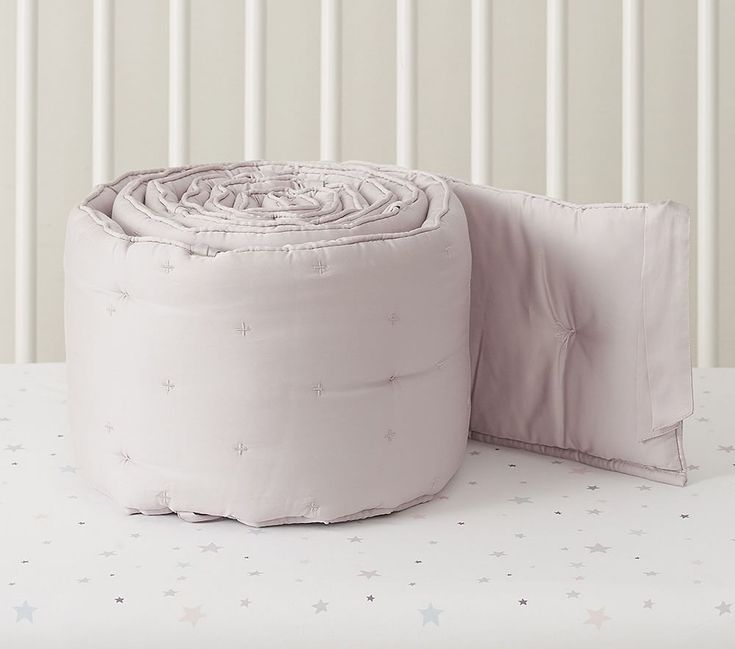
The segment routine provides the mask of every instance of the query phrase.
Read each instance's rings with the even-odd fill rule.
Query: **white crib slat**
[[[262,159],[265,155],[265,26],[266,10],[264,0],[245,0],[245,62],[244,133],[244,150],[245,158],[249,160]]]
[[[94,0],[93,11],[93,93],[92,180],[94,185],[111,180],[113,172],[113,98],[114,76],[113,59],[114,37],[114,0]]]
[[[190,25],[190,5],[189,0],[169,0],[169,165],[178,166],[186,164],[189,157],[189,93]]]
[[[489,184],[491,169],[491,127],[492,123],[491,104],[491,15],[492,7],[491,0],[472,0],[471,13],[471,181],[480,184]]]
[[[567,58],[566,54],[567,28],[567,7],[566,0],[547,0],[547,95],[546,118],[546,191],[550,196],[562,199],[566,197],[567,173],[566,136],[567,120]]]
[[[698,184],[697,237],[697,270],[698,366],[703,367],[713,367],[718,365],[718,251],[717,247],[718,217],[718,151],[717,70],[718,66],[717,53],[718,46],[717,7],[716,0],[699,0],[698,7]]]
[[[36,354],[36,201],[37,75],[37,19],[38,9],[37,0],[17,0],[16,50],[16,167],[15,200],[16,204],[15,269],[15,362],[34,362]]]
[[[622,77],[622,198],[624,202],[638,202],[642,200],[642,126],[643,104],[642,73],[642,7],[641,0],[623,0]]]
[[[321,75],[320,98],[320,156],[322,160],[338,160],[340,156],[341,106],[341,0],[321,0]]]
[[[417,160],[416,131],[416,96],[417,92],[416,77],[417,66],[416,57],[416,0],[396,0],[396,127],[396,161],[399,166],[415,168]]]

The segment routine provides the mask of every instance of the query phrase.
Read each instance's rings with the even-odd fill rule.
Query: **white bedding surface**
[[[462,469],[437,499],[396,514],[357,522],[253,529],[229,520],[190,525],[173,516],[126,516],[107,498],[90,490],[76,472],[67,430],[64,365],[0,366],[0,647],[139,647],[522,647],[725,647],[735,636],[735,369],[696,371],[696,413],[685,425],[685,445],[690,481],[687,487],[670,486],[523,451],[470,442]]]

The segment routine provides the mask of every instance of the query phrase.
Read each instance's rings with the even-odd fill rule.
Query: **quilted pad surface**
[[[681,422],[692,410],[688,330],[688,214],[675,203],[580,206],[531,195],[482,187],[427,173],[367,164],[253,162],[134,172],[98,189],[70,215],[65,253],[67,354],[70,416],[80,464],[95,485],[133,513],[175,513],[191,522],[225,516],[256,526],[298,522],[335,522],[391,512],[428,500],[444,486],[460,466],[469,430],[476,439],[554,455],[674,484],[686,482]]]
[[[464,210],[445,180],[429,174],[386,173],[377,168],[255,163],[131,174],[98,191],[70,217],[66,250],[66,322],[71,418],[80,460],[95,484],[133,512],[178,514],[195,521],[203,515],[231,517],[252,525],[316,521],[331,522],[393,511],[426,500],[442,488],[457,470],[466,444],[469,413],[470,359],[468,346],[470,253]]]

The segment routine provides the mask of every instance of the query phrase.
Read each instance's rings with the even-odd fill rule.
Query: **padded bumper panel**
[[[676,203],[576,205],[520,192],[504,191],[454,182],[454,188],[466,211],[473,253],[471,339],[473,370],[472,438],[536,451],[677,485],[686,483],[681,421],[693,411],[688,319],[688,212]]]

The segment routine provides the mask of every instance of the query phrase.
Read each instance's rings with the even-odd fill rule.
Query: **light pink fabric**
[[[447,483],[460,464],[466,443],[469,417],[469,313],[470,251],[463,208],[444,180],[430,174],[404,175],[361,166],[250,164],[131,174],[98,190],[70,216],[66,246],[66,326],[70,416],[81,464],[97,486],[133,512],[194,514],[232,517],[252,525],[317,521],[330,522],[385,513],[427,500]]]
[[[683,206],[669,202],[646,205],[576,205],[520,192],[504,191],[456,182],[452,185],[466,211],[473,253],[471,339],[473,374],[471,434],[475,439],[520,447],[682,486],[686,480],[681,421],[693,411],[688,324],[688,213]]]
[[[65,256],[67,358],[71,423],[79,460],[93,483],[133,513],[178,513],[189,521],[224,515],[254,525],[315,521],[332,522],[390,512],[429,499],[445,485],[461,463],[468,431],[480,439],[528,448],[681,485],[685,481],[680,421],[691,409],[687,306],[687,216],[680,206],[575,206],[525,194],[473,186],[427,173],[356,163],[244,163],[132,173],[96,190],[69,218]]]

